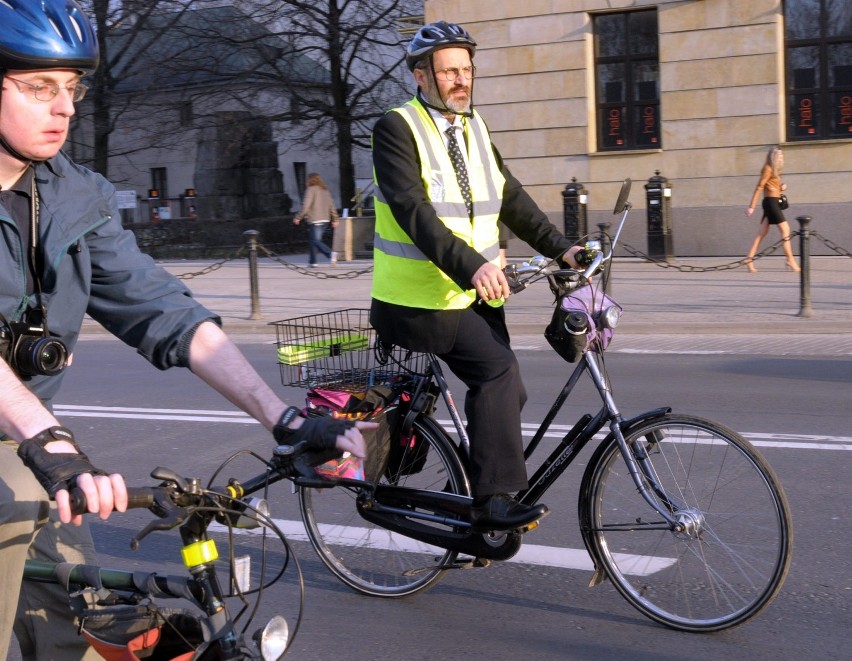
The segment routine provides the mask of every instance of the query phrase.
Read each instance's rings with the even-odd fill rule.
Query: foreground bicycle
[[[712,632],[742,624],[765,608],[780,591],[790,566],[793,535],[789,507],[781,485],[769,465],[743,436],[715,422],[658,408],[625,418],[615,404],[604,364],[604,354],[622,309],[591,278],[607,269],[629,210],[630,180],[625,180],[614,211],[622,220],[606,254],[590,243],[584,253],[591,263],[583,272],[557,268],[546,259],[506,269],[516,292],[535,281],[547,280],[557,299],[557,309],[545,335],[560,355],[576,366],[524,452],[529,461],[580,378],[588,374],[601,398],[601,410],[583,415],[532,474],[528,488],[516,495],[522,503],[537,503],[590,441],[600,439],[586,468],[577,501],[582,538],[595,566],[590,587],[608,578],[632,605],[655,621],[681,631]],[[320,413],[343,407],[337,398],[350,392],[355,401],[380,389],[388,398],[376,417],[386,425],[389,449],[380,442],[364,479],[327,476],[301,482],[300,511],[311,543],[326,566],[342,581],[364,595],[402,597],[433,587],[451,567],[488,565],[492,560],[505,560],[518,553],[525,530],[495,531],[475,529],[469,522],[471,491],[466,466],[469,439],[436,357],[381,346],[368,323],[368,311],[354,309],[275,322],[283,384],[309,389],[309,406]],[[432,416],[439,396],[445,403],[459,440],[455,442]]]
[[[249,497],[274,481],[293,475],[293,461],[306,455],[303,443],[298,446],[278,446],[269,460],[250,453],[264,464],[264,471],[245,485],[231,479],[225,488],[203,487],[198,479],[188,479],[161,467],[150,474],[161,483],[155,487],[128,488],[129,508],[147,508],[156,516],[130,542],[134,551],[149,533],[179,528],[183,547],[180,553],[190,576],[167,575],[155,572],[117,570],[88,565],[26,561],[24,580],[54,582],[67,587],[79,619],[81,632],[105,658],[136,658],[196,660],[274,660],[283,657],[297,631],[302,611],[304,588],[301,570],[284,536],[269,515],[265,499]],[[277,615],[247,640],[247,635],[264,591],[280,580],[291,563],[295,569],[299,594],[298,616],[292,631],[284,618]],[[226,564],[230,574],[226,587],[221,584],[216,567],[223,569],[213,532],[223,533],[229,551]],[[257,541],[242,544],[243,555],[236,556],[235,532],[264,528]],[[74,513],[86,512],[84,495],[76,488],[72,493]],[[266,530],[280,543],[284,553],[270,554],[266,540]],[[164,600],[178,600],[189,608],[163,607]],[[250,587],[253,578],[259,578],[257,587]],[[251,567],[253,562],[260,567],[255,573]]]

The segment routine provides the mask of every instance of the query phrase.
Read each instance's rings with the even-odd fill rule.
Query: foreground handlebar
[[[155,504],[155,493],[157,488],[153,487],[127,487],[128,499],[128,504],[127,509],[149,509]],[[69,491],[69,499],[72,515],[78,515],[88,513],[86,496],[81,489],[74,487]]]
[[[128,487],[128,509],[139,509],[144,508],[150,510],[157,518],[146,525],[131,541],[130,547],[134,550],[138,549],[140,541],[151,532],[157,530],[169,530],[183,523],[194,506],[202,504],[209,496],[198,492],[184,491],[174,483],[151,487]],[[87,504],[85,494],[78,488],[73,488],[69,495],[72,512],[76,514],[87,514]]]

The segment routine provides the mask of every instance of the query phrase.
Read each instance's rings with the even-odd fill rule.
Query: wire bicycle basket
[[[320,388],[356,392],[362,392],[374,386],[392,384],[425,370],[427,355],[398,347],[379,346],[375,331],[369,323],[369,309],[350,308],[321,314],[303,316],[271,323],[276,329],[277,356],[283,385],[307,389]]]

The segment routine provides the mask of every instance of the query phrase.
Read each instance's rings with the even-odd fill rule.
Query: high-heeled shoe
[[[749,273],[757,273],[758,271],[754,266],[752,262],[747,262],[746,265],[747,269]]]
[[[787,262],[785,264],[787,270],[794,272],[801,272],[801,268],[794,262],[793,263]]]

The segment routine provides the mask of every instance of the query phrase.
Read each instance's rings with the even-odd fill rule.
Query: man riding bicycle
[[[406,60],[418,86],[416,98],[384,115],[375,125],[372,141],[377,196],[371,322],[383,341],[418,351],[436,353],[468,388],[465,405],[471,448],[471,475],[474,498],[470,520],[476,526],[510,529],[526,526],[548,513],[545,505],[522,505],[508,494],[528,487],[521,433],[521,410],[527,397],[510,343],[502,304],[511,292],[500,266],[498,220],[541,254],[555,258],[568,252],[573,244],[558,232],[504,164],[479,113],[473,109],[472,90],[477,71],[472,62],[477,43],[462,26],[439,21],[420,28],[407,47]]]
[[[102,177],[74,163],[61,151],[75,107],[87,91],[80,78],[98,67],[99,53],[95,32],[75,0],[6,0],[0,3],[0,240],[0,561],[0,658],[5,658],[13,626],[25,660],[99,658],[76,632],[66,592],[53,584],[20,583],[27,558],[91,564],[94,549],[89,528],[69,508],[69,491],[73,485],[85,493],[89,511],[107,519],[111,511],[126,509],[127,495],[123,477],[94,468],[75,442],[74,434],[53,415],[51,407],[87,313],[160,369],[184,366],[275,434],[282,443],[304,438],[318,449],[345,450],[364,457],[364,442],[358,429],[342,421],[304,420],[272,391],[220,328],[221,319],[194,300],[186,287],[139,250],[132,233],[122,228],[114,187]]]

